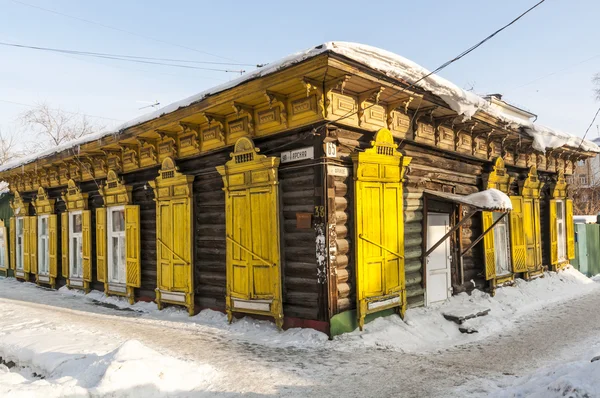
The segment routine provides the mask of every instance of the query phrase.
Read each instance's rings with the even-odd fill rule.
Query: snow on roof
[[[462,201],[470,203],[474,206],[481,208],[493,209],[505,211],[512,210],[512,203],[510,199],[506,194],[499,190],[493,188],[465,196]]]
[[[129,121],[113,129],[86,136],[13,161],[0,166],[0,172],[15,168],[69,149],[77,153],[80,145],[112,135],[118,135],[128,128],[136,126],[201,101],[210,96],[234,87],[251,80],[274,73],[280,70],[327,52],[339,54],[395,79],[410,82],[415,82],[430,73],[427,69],[401,56],[388,51],[367,45],[347,42],[328,42],[288,56],[246,74],[236,79],[209,89]],[[441,98],[453,110],[467,119],[471,118],[477,111],[482,111],[505,121],[516,127],[524,127],[526,132],[534,139],[534,148],[544,152],[546,148],[556,148],[562,146],[579,148],[580,138],[515,118],[494,109],[486,99],[474,93],[464,90],[453,83],[437,75],[430,75],[415,85]],[[600,146],[585,140],[581,149],[600,153]]]
[[[474,207],[480,210],[491,211],[507,211],[512,210],[512,203],[509,197],[502,192],[496,189],[489,189],[468,195],[462,195],[453,193],[437,191],[425,189],[424,192],[444,199]]]
[[[5,181],[0,181],[0,197],[5,194],[9,192],[10,192],[9,185],[9,183]]]

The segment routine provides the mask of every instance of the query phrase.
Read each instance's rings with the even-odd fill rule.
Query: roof
[[[504,212],[512,210],[512,204],[510,198],[502,192],[496,189],[489,189],[469,195],[462,195],[425,189],[424,192],[428,194],[444,200],[466,205],[484,211],[499,211]]]
[[[432,75],[417,81],[430,73],[427,69],[401,56],[385,50],[363,44],[344,42],[328,42],[283,58],[226,83],[209,89],[122,124],[114,129],[85,136],[73,141],[13,161],[0,166],[0,173],[67,150],[73,150],[76,154],[80,145],[112,135],[118,135],[130,128],[161,117],[203,100],[208,97],[235,87],[247,82],[276,72],[311,58],[327,53],[332,53],[345,57],[394,79],[405,82],[417,82],[416,86],[439,97],[453,110],[466,119],[470,118],[478,112],[483,112],[491,115],[516,128],[521,128],[534,139],[533,147],[543,152],[548,148],[554,148],[565,146],[600,153],[600,147],[590,141],[582,140],[578,137],[525,121],[520,118],[513,118],[494,109],[486,99],[474,93],[464,90],[453,83],[437,75]]]

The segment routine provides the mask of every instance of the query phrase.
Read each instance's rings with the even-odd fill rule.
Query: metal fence
[[[581,224],[575,224],[575,259],[571,261],[571,264],[582,273],[588,276],[592,276],[600,274],[600,224]]]

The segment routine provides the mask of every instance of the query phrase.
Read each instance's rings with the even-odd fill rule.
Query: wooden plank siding
[[[325,320],[327,300],[323,298],[323,292],[317,281],[317,272],[315,256],[315,228],[303,229],[296,229],[296,213],[314,213],[315,207],[320,204],[322,185],[315,179],[318,159],[306,161],[281,164],[279,168],[281,243],[283,278],[283,298],[284,316],[315,320]],[[223,181],[214,167],[222,165],[230,159],[231,147],[204,156],[177,162],[181,172],[196,176],[193,184],[195,213],[194,217],[195,249],[194,267],[195,285],[195,300],[198,307],[225,310],[226,281],[225,196],[223,189]],[[255,144],[262,155],[281,157],[281,152],[309,146],[315,147],[318,141],[308,129],[280,135],[275,139],[256,139]],[[315,149],[315,158],[319,153]]]
[[[141,271],[141,287],[135,290],[135,299],[140,300],[149,301],[154,300],[157,281],[156,262],[156,204],[154,200],[154,193],[151,187],[147,183],[147,181],[155,178],[158,172],[156,167],[142,172],[127,174],[125,176],[125,183],[132,186],[132,204],[140,206],[140,249]]]

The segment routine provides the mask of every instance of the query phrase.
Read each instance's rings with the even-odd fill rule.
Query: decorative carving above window
[[[88,206],[88,193],[82,193],[79,187],[74,180],[70,179],[67,183],[67,190],[61,194],[61,198],[65,201],[68,211],[81,210],[87,210]]]
[[[486,189],[497,189],[507,194],[508,194],[510,190],[510,186],[515,179],[509,175],[505,166],[504,160],[500,157],[497,157],[494,163],[493,171],[488,174],[487,179],[485,186]]]
[[[527,177],[524,181],[520,182],[520,193],[522,197],[528,198],[539,199],[541,190],[544,185],[544,183],[539,179],[536,167],[531,167],[528,173]]]
[[[33,203],[37,215],[46,214],[53,214],[55,211],[55,199],[50,199],[46,191],[43,187],[39,187],[37,195]]]
[[[29,202],[23,200],[19,192],[15,190],[14,194],[14,198],[9,204],[14,213],[15,217],[25,216],[29,216]]]
[[[119,178],[116,171],[111,169],[107,174],[107,178],[105,184],[100,187],[99,192],[103,198],[105,206],[113,206],[130,204],[132,199],[132,187],[124,184],[123,180]]]

